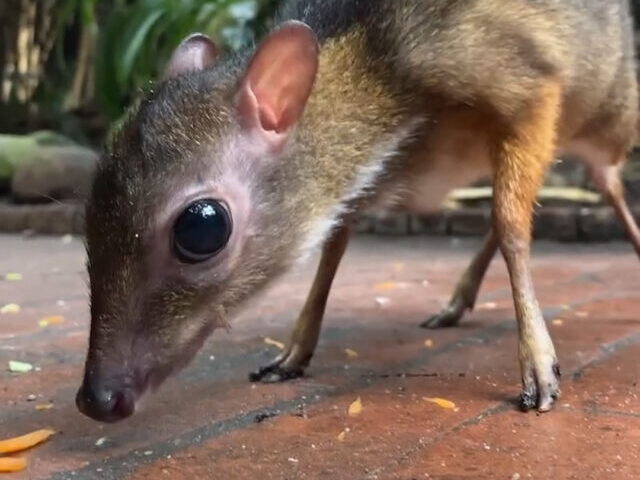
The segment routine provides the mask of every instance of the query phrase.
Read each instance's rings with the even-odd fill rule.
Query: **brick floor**
[[[61,433],[28,453],[28,471],[0,476],[9,479],[403,479],[633,479],[640,473],[640,405],[638,381],[640,374],[640,268],[628,244],[566,245],[536,243],[533,265],[536,284],[563,369],[562,399],[551,414],[519,413],[514,404],[519,385],[513,312],[504,263],[497,258],[489,273],[476,310],[459,329],[424,331],[415,326],[446,302],[453,284],[478,244],[475,240],[412,238],[358,238],[351,246],[334,285],[321,342],[307,378],[280,385],[248,384],[246,374],[278,352],[263,341],[266,336],[282,341],[305,296],[314,264],[288,276],[234,322],[231,332],[217,332],[189,368],[148,399],[134,417],[122,423],[104,426],[79,415],[73,404],[86,348],[88,317],[83,245],[77,239],[68,244],[59,238],[0,236],[1,273],[22,272],[22,281],[0,281],[0,304],[14,302],[22,305],[21,313],[0,315],[0,438],[48,426]],[[39,368],[27,374],[10,374],[5,367],[10,359],[26,361]],[[65,323],[41,329],[37,322],[42,316],[64,314]],[[443,397],[457,403],[453,411],[425,401],[423,397]],[[348,405],[360,396],[364,409],[358,417],[347,416]],[[375,284],[395,281],[398,288],[380,293]],[[52,410],[35,411],[35,403],[53,402]],[[254,421],[259,412],[275,415],[258,424]],[[391,300],[383,308],[375,304],[377,295]],[[359,357],[349,360],[344,349],[355,349]],[[434,345],[425,348],[427,337]]]

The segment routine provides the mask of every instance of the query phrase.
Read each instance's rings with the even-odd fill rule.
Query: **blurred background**
[[[255,32],[260,32],[277,5],[274,0],[3,0],[0,4],[0,150],[0,195],[14,202],[42,202],[82,197],[86,192],[86,177],[90,176],[96,156],[111,126],[116,124],[126,108],[158,75],[173,49],[186,34],[196,31],[208,33],[222,50],[234,50],[253,39]],[[68,185],[43,186],[45,178],[65,169],[69,170]]]
[[[151,85],[179,41],[191,32],[200,31],[209,34],[222,50],[233,51],[258,37],[269,27],[268,21],[281,0],[0,0],[0,216],[0,231],[33,231],[43,233],[80,233],[82,229],[81,202],[87,193],[99,152],[108,133],[118,122],[128,105]],[[564,239],[591,239],[596,234],[586,230],[607,231],[601,237],[608,238],[622,235],[614,219],[594,190],[584,169],[568,160],[555,164],[547,179],[548,190],[541,200],[542,205],[570,209],[551,223],[548,235],[559,235]],[[482,234],[486,228],[490,195],[485,183],[454,195],[447,204],[448,212],[465,210],[457,228],[449,219],[443,224],[442,215],[424,221],[395,213],[391,220],[363,222],[363,230],[390,233]],[[631,158],[624,175],[630,202],[640,208],[640,161]],[[640,0],[633,0],[634,13],[640,11]],[[567,232],[565,217],[571,217],[571,226]],[[61,207],[59,202],[71,204],[69,208]],[[586,207],[589,220],[582,219]],[[555,223],[566,227],[560,232]]]

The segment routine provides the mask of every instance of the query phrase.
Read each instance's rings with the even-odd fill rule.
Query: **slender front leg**
[[[543,181],[547,166],[553,157],[557,122],[562,91],[559,83],[549,82],[542,86],[529,105],[516,122],[497,135],[494,154],[494,196],[493,223],[498,237],[499,245],[508,267],[518,325],[519,341],[519,355],[522,383],[521,404],[524,409],[536,408],[541,412],[550,410],[559,393],[558,381],[559,371],[555,350],[536,298],[529,267],[532,211],[537,192]]]
[[[303,308],[298,317],[286,350],[271,363],[250,374],[250,381],[277,382],[302,376],[313,354],[318,341],[322,321],[328,297],[334,277],[349,240],[351,229],[351,221],[347,221],[338,228],[334,232],[324,245],[318,269],[310,292]]]
[[[490,229],[484,240],[481,248],[476,255],[469,266],[459,280],[456,286],[453,294],[447,306],[424,322],[420,326],[423,328],[436,328],[456,326],[459,322],[464,314],[468,310],[472,310],[475,304],[480,286],[490,263],[498,247],[497,237],[493,229]]]

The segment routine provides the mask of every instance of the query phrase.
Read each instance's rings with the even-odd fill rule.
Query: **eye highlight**
[[[192,264],[202,262],[214,256],[226,247],[232,231],[232,223],[230,215],[227,209],[220,201],[212,199],[200,199],[187,206],[177,219],[173,228],[173,251],[180,262]]]

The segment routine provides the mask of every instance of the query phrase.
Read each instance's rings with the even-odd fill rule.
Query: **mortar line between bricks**
[[[587,361],[578,366],[569,372],[568,380],[573,382],[578,381],[584,371],[605,361],[615,354],[630,346],[640,343],[640,331],[637,331],[601,346],[600,351],[594,355]],[[452,428],[451,431],[458,431],[468,426],[476,424],[486,417],[505,411],[512,402],[508,401],[503,401],[497,405],[488,409],[473,417],[462,422],[457,426]],[[606,411],[593,408],[594,413],[599,411],[604,413]],[[589,407],[583,410],[591,413]],[[613,410],[607,413],[615,414]],[[640,416],[640,414],[634,414],[633,416]],[[616,412],[620,414],[625,412]],[[441,435],[445,436],[446,432]]]
[[[513,408],[514,402],[510,400],[505,400],[480,412],[472,417],[464,420],[447,430],[438,435],[432,437],[429,441],[421,442],[410,452],[404,456],[407,458],[416,454],[425,447],[430,446],[447,438],[461,431],[470,426],[473,426],[488,418],[501,414]],[[568,376],[568,380],[573,382],[578,381],[583,372],[587,369],[601,363],[627,347],[640,343],[640,331],[637,331],[601,346],[600,351],[594,355],[588,360],[570,371]],[[566,408],[572,410],[595,414],[620,415],[640,418],[640,414],[635,413],[624,415],[625,412],[606,411],[595,409],[591,412],[589,408],[581,409],[576,409]],[[382,467],[378,472],[382,472],[386,469]],[[398,466],[402,462],[398,461]]]
[[[365,377],[348,384],[328,390],[326,386],[317,386],[291,399],[276,402],[270,405],[239,414],[214,423],[196,428],[179,436],[161,441],[99,462],[95,462],[76,470],[57,472],[49,476],[49,480],[64,480],[93,478],[97,468],[101,469],[99,476],[100,480],[119,480],[135,469],[200,444],[232,432],[247,428],[255,425],[254,418],[259,413],[269,410],[287,414],[293,413],[301,403],[308,405],[318,404],[327,399],[348,393],[356,389],[365,389],[384,380],[374,377]],[[435,349],[422,351],[411,359],[393,367],[393,369],[409,370],[420,366],[436,356],[458,350],[466,346],[498,339],[505,333],[515,330],[515,318],[485,328]],[[478,414],[463,421],[455,427],[459,430],[478,422],[487,415],[494,415],[511,407],[512,401],[505,401],[493,406]],[[607,294],[600,294],[570,305],[571,310],[607,297]],[[550,318],[565,310],[562,306],[544,309],[544,318]],[[142,451],[153,451],[152,455],[144,455]],[[609,355],[618,350],[611,349]],[[640,338],[640,331],[635,334]]]
[[[635,418],[640,419],[640,412],[629,412],[618,410],[612,409],[600,408],[596,406],[579,407],[565,406],[560,406],[564,410],[588,414],[596,416],[618,417]]]

